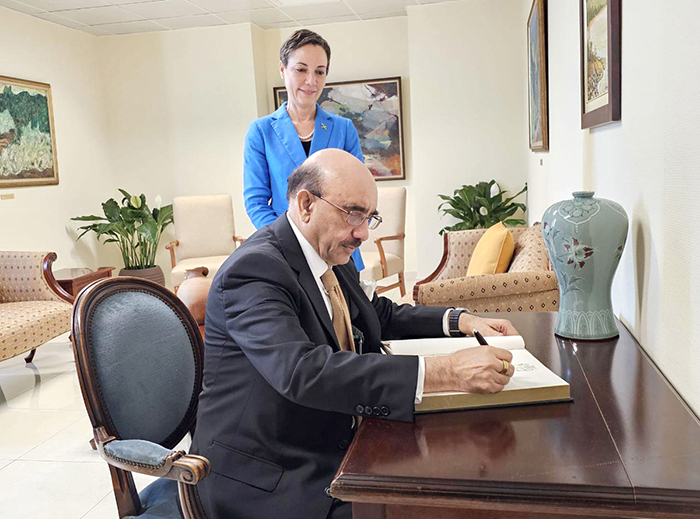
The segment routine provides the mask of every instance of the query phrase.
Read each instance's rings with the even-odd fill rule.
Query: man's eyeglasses
[[[368,229],[373,230],[377,228],[383,221],[379,215],[366,215],[358,211],[349,211],[327,200],[317,193],[310,191],[311,194],[322,200],[346,214],[346,222],[352,226],[358,226],[362,224],[367,220]]]

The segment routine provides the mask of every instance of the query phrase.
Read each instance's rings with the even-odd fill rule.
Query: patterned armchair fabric
[[[14,252],[0,251],[0,361],[8,359],[34,349],[44,343],[63,333],[69,331],[71,311],[70,297],[59,288],[47,276],[44,269],[45,263],[50,273],[50,266],[57,256],[53,253],[45,252]]]
[[[414,299],[416,303],[432,306],[452,306],[465,308],[473,312],[488,313],[532,311],[557,311],[559,298],[558,285],[547,255],[539,223],[532,227],[510,228],[516,246],[508,273],[466,277],[468,266],[477,243],[484,233],[484,229],[445,233],[443,258],[439,267],[431,276],[417,283],[414,289]]]

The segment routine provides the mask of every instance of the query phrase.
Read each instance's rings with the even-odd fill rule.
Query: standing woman
[[[257,229],[275,221],[289,207],[286,196],[288,176],[311,154],[324,148],[336,148],[345,150],[364,162],[356,129],[350,120],[325,112],[317,103],[326,83],[331,53],[330,46],[320,35],[303,28],[292,34],[281,47],[279,68],[288,94],[288,101],[272,114],[253,121],[250,125],[245,139],[244,162],[244,195],[246,212]],[[364,268],[359,249],[351,255],[358,271]]]

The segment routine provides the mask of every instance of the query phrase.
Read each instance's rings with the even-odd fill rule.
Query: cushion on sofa
[[[535,223],[533,226],[519,236],[515,241],[513,258],[507,272],[552,271],[543,237],[540,223]]]
[[[467,272],[467,276],[484,275],[500,273],[505,273],[508,269],[514,250],[514,241],[512,235],[501,221],[487,230],[476,245]]]

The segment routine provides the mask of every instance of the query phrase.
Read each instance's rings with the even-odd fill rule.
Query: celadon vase
[[[555,333],[564,338],[587,340],[599,340],[608,339],[619,335],[612,309],[611,292],[612,282],[625,246],[628,230],[628,216],[621,205],[612,201],[594,197],[591,191],[573,192],[573,199],[557,202],[545,211],[542,221],[542,233],[559,286],[560,299],[558,320]]]

